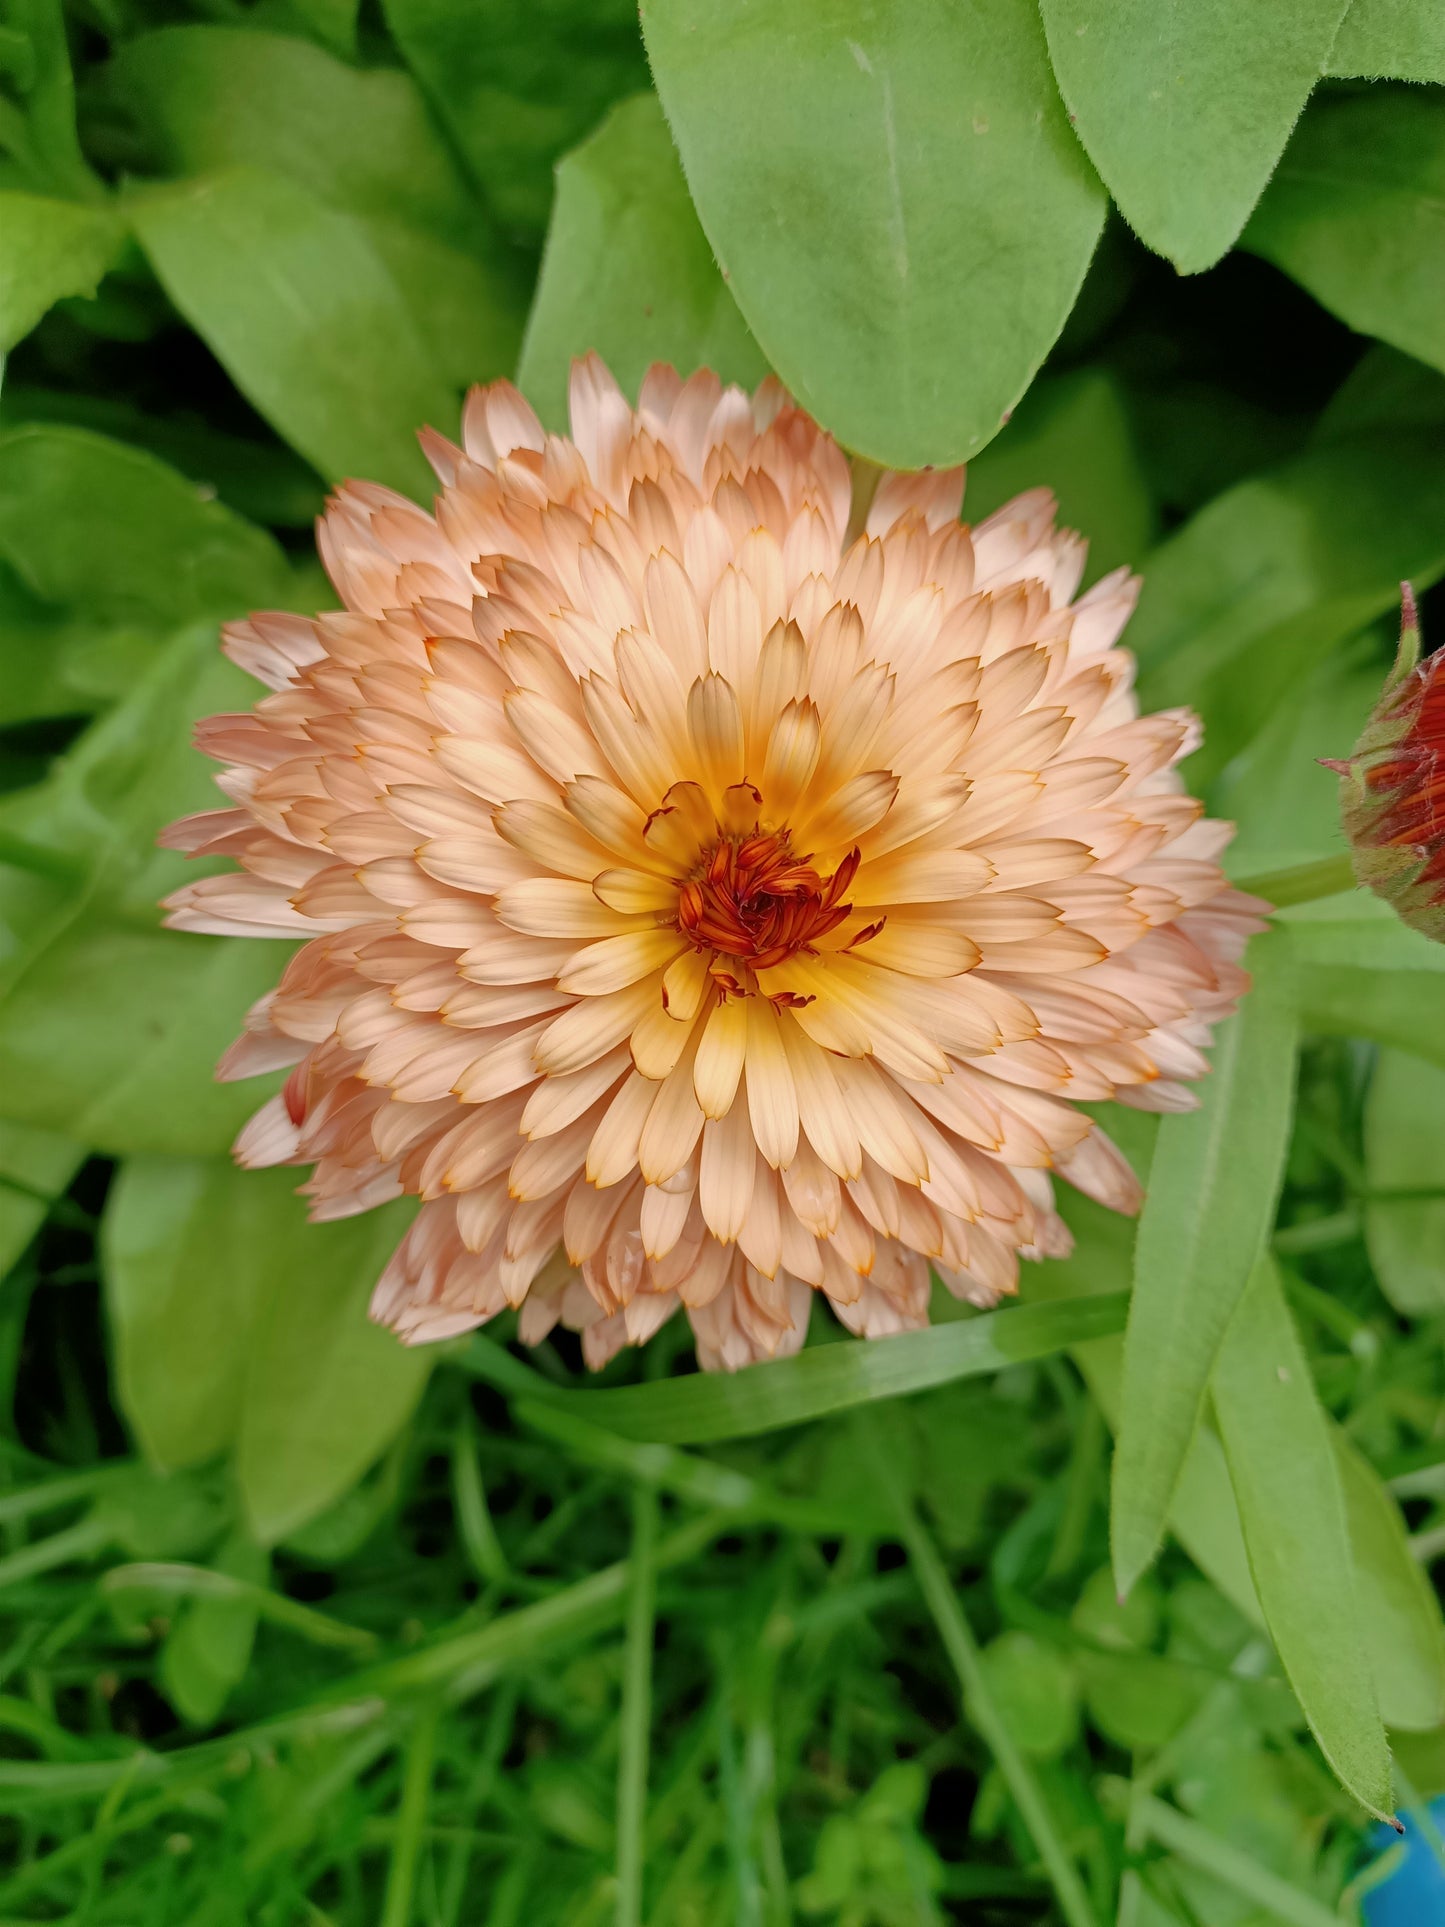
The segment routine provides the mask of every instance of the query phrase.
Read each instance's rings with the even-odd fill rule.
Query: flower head
[[[1420,659],[1421,635],[1413,591],[1402,583],[1402,624],[1396,660],[1362,736],[1348,760],[1323,759],[1341,777],[1341,813],[1357,878],[1391,905],[1404,922],[1437,942],[1445,939],[1445,687],[1439,655]]]
[[[1067,1250],[1049,1173],[1124,1211],[1138,1204],[1133,1173],[1072,1099],[1187,1108],[1211,1029],[1246,986],[1236,960],[1262,906],[1230,890],[1216,861],[1230,828],[1204,819],[1171,770],[1196,739],[1186,711],[1139,716],[1119,636],[1138,586],[1119,571],[1075,601],[1085,550],[1035,490],[970,530],[959,523],[963,471],[884,476],[867,502],[838,446],[772,382],[753,395],[655,366],[633,410],[595,356],[573,370],[570,439],[547,434],[509,383],[471,394],[461,446],[423,435],[442,487],[431,515],[382,487],[348,484],[321,523],[319,548],[345,609],[313,620],[262,614],[227,631],[228,652],[272,689],[251,712],[201,726],[232,806],[175,826],[173,844],[240,862],[170,898],[171,923],[190,929],[307,938],[221,1067],[227,1078],[293,1066],[236,1147],[245,1164],[309,1164],[313,1216],[334,1218],[410,1192],[422,1208],[377,1288],[373,1313],[413,1341],[458,1333],[513,1305],[533,1342],[563,1318],[596,1365],[685,1306],[704,1365],[732,1367],[800,1345],[815,1290],[852,1331],[876,1335],[926,1323],[932,1261],[952,1292],[983,1305],[1016,1288],[1017,1258]]]

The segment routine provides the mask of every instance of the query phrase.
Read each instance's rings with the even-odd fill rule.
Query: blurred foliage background
[[[505,1329],[413,1354],[366,1325],[363,1305],[405,1212],[310,1228],[284,1174],[238,1175],[226,1153],[259,1088],[213,1085],[210,1068],[278,967],[278,949],[162,931],[154,903],[180,876],[156,829],[213,794],[189,722],[252,697],[214,647],[222,617],[327,602],[309,531],[329,484],[356,474],[426,495],[416,427],[452,428],[465,385],[511,373],[559,426],[570,356],[596,346],[628,386],[655,357],[752,383],[772,366],[852,451],[903,467],[970,458],[970,517],[1041,481],[1091,542],[1091,578],[1126,560],[1147,576],[1130,636],[1147,704],[1193,703],[1207,728],[1188,780],[1239,827],[1234,873],[1294,877],[1339,854],[1333,781],[1314,760],[1349,749],[1383,677],[1402,577],[1438,636],[1445,555],[1445,18],[1432,0],[1217,0],[1184,10],[1153,0],[646,0],[641,22],[618,0],[0,0],[0,1344],[0,1919],[159,1927],[656,1922],[1324,1927],[1374,1905],[1403,1850],[1372,1860],[1361,1803],[1402,1813],[1445,1788],[1445,1640],[1431,1574],[1445,1550],[1445,1018],[1441,954],[1350,891],[1286,908],[1195,1119],[1110,1121],[1153,1188],[1141,1230],[1070,1202],[1076,1257],[1030,1271],[1022,1307],[864,1348],[819,1327],[798,1360],[703,1384],[672,1328],[588,1387],[566,1333],[523,1362]]]

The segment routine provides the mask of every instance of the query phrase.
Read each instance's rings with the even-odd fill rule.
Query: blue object
[[[1363,1897],[1362,1912],[1365,1927],[1445,1927],[1445,1872],[1419,1822],[1405,1815],[1407,1831],[1403,1839],[1383,1824],[1371,1830],[1371,1845],[1381,1850],[1403,1848],[1403,1860],[1393,1873]],[[1430,1801],[1427,1808],[1437,1830],[1445,1837],[1445,1794]]]

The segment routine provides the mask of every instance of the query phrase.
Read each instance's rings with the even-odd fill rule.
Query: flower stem
[[[899,1532],[915,1576],[963,1690],[968,1717],[988,1745],[1038,1851],[1068,1927],[1098,1927],[1097,1918],[1028,1762],[1017,1746],[989,1688],[976,1641],[937,1551],[908,1498],[895,1483],[882,1455],[877,1462],[891,1491]]]
[[[639,1927],[643,1917],[644,1827],[650,1742],[651,1679],[655,1608],[657,1499],[651,1488],[638,1487],[633,1495],[633,1530],[617,1792],[617,1927]]]
[[[1278,871],[1262,873],[1239,880],[1236,887],[1251,894],[1259,896],[1280,909],[1335,895],[1357,887],[1350,855],[1342,853]]]

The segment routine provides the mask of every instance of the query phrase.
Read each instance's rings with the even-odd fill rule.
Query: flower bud
[[[1421,657],[1421,635],[1413,590],[1404,582],[1400,641],[1396,659],[1367,725],[1348,760],[1321,759],[1341,777],[1341,817],[1357,879],[1390,904],[1403,921],[1435,941],[1445,941],[1445,656]]]

